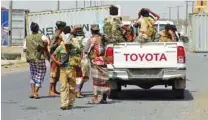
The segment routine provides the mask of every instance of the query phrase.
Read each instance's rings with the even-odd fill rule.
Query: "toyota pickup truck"
[[[141,44],[137,42],[125,42],[114,45],[112,44],[107,45],[106,50],[106,55],[108,60],[107,67],[108,67],[109,79],[111,86],[111,92],[109,98],[117,98],[118,94],[121,90],[122,86],[133,85],[139,86],[144,89],[149,89],[154,86],[158,85],[171,86],[174,94],[177,99],[184,99],[184,91],[186,87],[186,56],[183,42],[150,42]]]

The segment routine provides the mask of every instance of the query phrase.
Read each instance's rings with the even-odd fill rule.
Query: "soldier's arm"
[[[25,38],[23,45],[23,52],[26,52],[27,47],[26,46],[26,40]]]
[[[139,27],[141,23],[140,22],[138,19],[134,24],[133,26],[137,28]]]
[[[170,34],[171,38],[171,39],[174,43],[175,41],[176,43],[175,36],[172,30],[169,30],[168,33]]]
[[[159,15],[151,11],[150,9],[146,8],[144,9],[146,10],[150,13],[155,17],[158,18],[155,20],[159,20],[160,19]]]
[[[62,63],[57,59],[56,55],[57,56],[59,53],[60,55],[61,47],[60,45],[59,48],[58,46],[52,55],[51,54],[51,59],[59,65]]]
[[[91,42],[89,38],[84,48],[84,53],[87,54],[91,51],[90,50]]]

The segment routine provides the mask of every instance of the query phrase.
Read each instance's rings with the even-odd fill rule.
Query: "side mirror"
[[[180,36],[180,38],[184,43],[188,43],[189,42],[189,38],[184,36]]]

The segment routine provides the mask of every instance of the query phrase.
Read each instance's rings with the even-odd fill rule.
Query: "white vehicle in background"
[[[155,22],[155,26],[157,30],[157,32],[161,31],[165,29],[165,25],[170,24],[170,25],[174,25],[173,21],[167,21],[163,20],[165,21],[157,21]]]
[[[169,24],[176,28],[176,27],[173,21],[163,20],[158,20],[160,21],[156,21],[155,24],[155,28],[157,29],[157,33],[158,33],[163,30],[165,30],[165,26],[168,24]],[[180,41],[181,39],[184,43],[188,43],[189,41],[188,37],[183,35],[185,34],[182,32],[176,31],[175,34],[176,34],[179,39],[180,37]]]

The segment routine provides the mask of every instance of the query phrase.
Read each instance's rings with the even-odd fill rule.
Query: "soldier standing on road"
[[[98,104],[98,95],[101,94],[102,96],[102,98],[100,102],[102,104],[106,104],[107,102],[107,97],[110,91],[110,87],[108,75],[107,67],[105,59],[105,45],[102,38],[101,34],[99,32],[99,25],[97,24],[93,24],[95,25],[91,25],[91,31],[92,35],[90,39],[88,41],[84,49],[84,52],[87,54],[91,61],[92,65],[92,70],[93,88],[93,93],[94,97],[93,97],[92,101],[89,101],[89,104]]]
[[[49,92],[49,96],[55,96],[59,95],[59,94],[56,89],[56,85],[59,79],[60,75],[60,68],[52,59],[50,62],[51,67],[50,74],[50,79]],[[53,53],[58,46],[59,46],[61,41],[61,37],[60,37],[62,33],[64,28],[66,25],[66,23],[62,21],[57,21],[56,24],[57,28],[58,28],[56,32],[53,36],[50,43],[51,43],[50,46],[50,54],[54,54]]]
[[[76,67],[79,62],[72,56],[71,55],[72,45],[70,39],[65,39],[56,49],[52,55],[51,56],[52,60],[57,64],[60,66],[60,77],[61,87],[60,92],[61,104],[60,109],[64,110],[71,109],[73,106],[76,96],[75,90],[76,84]],[[71,59],[73,60],[68,60]]]
[[[75,25],[73,30],[72,33],[73,37],[72,39],[72,43],[74,47],[74,50],[73,51],[78,48],[79,49],[81,50],[79,52],[78,50],[77,57],[79,60],[80,58],[80,66],[76,67],[76,94],[77,92],[76,97],[78,98],[82,98],[85,96],[81,95],[81,90],[83,86],[84,82],[83,79],[84,81],[83,77],[84,77],[82,73],[81,64],[81,60],[83,56],[82,50],[83,52],[83,47],[84,47],[82,43],[85,37],[83,29],[81,25]]]
[[[39,25],[36,23],[32,22],[30,27],[32,32],[32,34],[26,37],[26,46],[25,50],[26,54],[26,59],[30,66],[30,76],[31,90],[32,88],[30,98],[40,99],[38,98],[40,98],[38,93],[45,76],[46,72],[46,65],[45,60],[46,58],[44,53],[48,53],[48,50],[46,45],[44,44],[48,42],[46,37],[43,35],[39,33],[38,34],[39,29]],[[47,56],[48,58],[50,57],[48,56]]]

